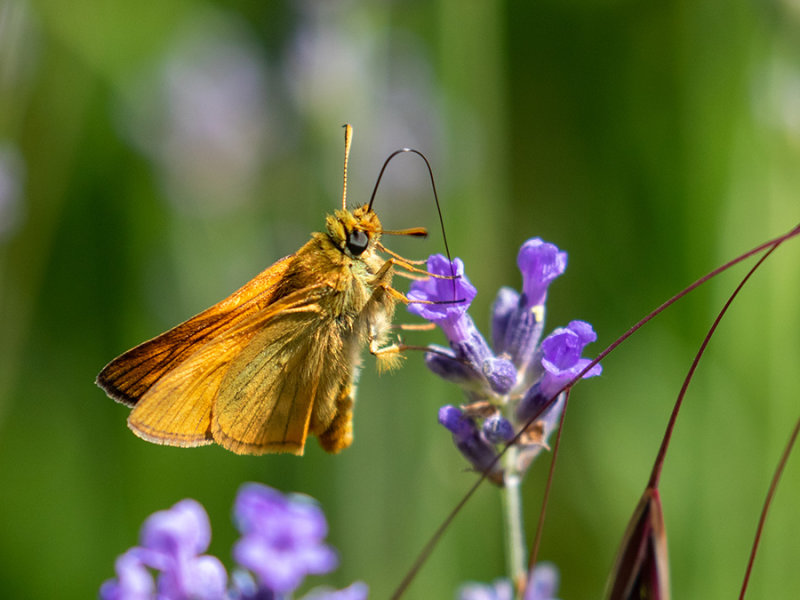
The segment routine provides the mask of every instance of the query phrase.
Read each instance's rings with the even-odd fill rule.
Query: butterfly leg
[[[384,262],[383,266],[377,271],[371,283],[374,288],[369,303],[390,303],[401,302],[405,304],[413,303],[418,304],[437,304],[440,302],[427,300],[411,300],[403,293],[391,286],[391,278],[395,274],[412,279],[418,279],[416,276],[393,270],[394,265],[404,268],[408,267],[395,259],[391,258]],[[412,270],[427,275],[421,279],[432,277],[443,279],[453,279],[453,277],[433,274],[417,269]]]
[[[365,312],[369,315],[368,319],[369,327],[368,332],[369,352],[377,358],[377,366],[380,371],[397,367],[403,357],[400,353],[401,347],[396,344],[387,344],[387,336],[392,327],[391,320],[396,302],[408,303],[408,298],[401,292],[391,286],[391,280],[394,273],[393,268],[398,261],[389,257],[375,274],[370,283],[372,287],[372,293],[365,307]]]
[[[319,443],[325,451],[329,453],[336,453],[350,446],[353,439],[352,424],[352,420],[354,401],[354,388],[353,384],[349,382],[343,386],[338,395],[335,402],[336,414],[326,430],[318,434]]]
[[[401,344],[393,343],[387,346],[381,347],[379,337],[371,334],[369,345],[369,352],[377,358],[377,368],[379,372],[391,370],[400,366],[402,359],[406,358],[400,352],[406,347]]]

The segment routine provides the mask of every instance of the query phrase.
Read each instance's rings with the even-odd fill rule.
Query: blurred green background
[[[402,370],[378,376],[368,355],[360,385],[353,446],[338,457],[326,456],[312,440],[304,456],[239,457],[215,447],[187,450],[148,445],[126,430],[126,411],[93,386],[94,375],[114,356],[214,303],[280,257],[298,248],[340,202],[343,122],[355,125],[349,201],[366,201],[383,160],[393,149],[411,145],[426,153],[435,170],[451,251],[462,258],[479,293],[471,312],[483,329],[496,288],[520,283],[514,260],[521,241],[538,235],[569,252],[569,269],[549,292],[548,330],[578,317],[594,324],[600,340],[587,350],[597,353],[646,313],[709,269],[800,222],[800,6],[796,1],[548,2],[260,2],[168,0],[152,3],[88,0],[0,0],[0,586],[4,598],[89,598],[113,571],[114,557],[135,542],[144,517],[187,496],[208,508],[214,533],[211,551],[231,567],[231,505],[239,484],[252,479],[319,499],[331,523],[329,540],[341,553],[341,568],[324,581],[340,587],[360,578],[370,585],[372,598],[386,598],[431,533],[475,479],[435,419],[439,405],[461,401],[459,392],[426,372],[420,354],[410,354]],[[737,594],[768,480],[800,408],[800,242],[794,240],[772,257],[734,306],[709,349],[680,417],[662,481],[675,598],[721,598]],[[540,556],[559,564],[565,600],[599,597],[622,534],[646,479],[676,393],[706,329],[744,269],[740,267],[682,301],[604,361],[605,375],[575,388],[568,417]],[[485,485],[460,514],[408,593],[408,598],[452,598],[459,581],[491,581],[504,571],[499,493]],[[769,519],[750,589],[753,598],[794,598],[800,589],[800,463],[793,456]],[[375,205],[389,228],[425,225],[434,233],[427,241],[390,239],[392,249],[415,259],[443,250],[428,181],[421,160],[405,155],[392,162]],[[543,459],[525,481],[526,520],[532,538],[547,465]],[[442,342],[439,332],[406,334],[410,343]]]

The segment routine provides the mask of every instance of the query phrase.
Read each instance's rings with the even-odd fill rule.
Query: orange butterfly
[[[399,357],[400,345],[386,345],[396,302],[409,302],[405,295],[391,287],[395,264],[409,271],[419,271],[406,260],[386,249],[380,242],[381,234],[427,236],[425,228],[385,231],[370,204],[351,210],[346,209],[347,163],[353,128],[346,124],[343,207],[326,218],[326,233],[313,233],[311,239],[295,253],[279,260],[230,296],[187,321],[121,355],[106,366],[97,377],[97,384],[116,400],[132,407],[127,423],[136,435],[151,442],[186,447],[216,443],[240,455],[285,452],[302,455],[308,433],[316,435],[325,451],[335,453],[351,445],[354,396],[362,349],[366,344],[382,365],[391,367]],[[385,260],[377,252],[390,254]]]

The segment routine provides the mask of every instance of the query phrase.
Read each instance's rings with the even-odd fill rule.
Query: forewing
[[[105,390],[110,397],[129,405],[135,405],[159,379],[185,361],[203,345],[233,329],[259,311],[264,311],[273,300],[278,285],[284,276],[294,254],[278,261],[228,297],[201,313],[168,331],[131,349],[109,363],[97,377],[97,384]]]
[[[256,330],[251,327],[239,327],[196,349],[190,356],[176,367],[169,370],[156,381],[135,404],[128,418],[128,425],[138,436],[150,442],[180,446],[195,446],[208,444],[213,442],[210,432],[211,409],[223,379],[231,362],[254,335]]]
[[[239,364],[259,346],[268,343],[263,337],[264,333],[279,331],[289,315],[306,315],[310,309],[305,306],[315,290],[307,289],[293,293],[270,305],[264,310],[251,315],[215,338],[197,348],[185,359],[162,375],[145,393],[135,405],[128,419],[129,426],[137,435],[151,442],[181,446],[196,446],[210,443],[214,440],[211,434],[211,421],[212,409],[221,394],[221,385],[232,364]]]

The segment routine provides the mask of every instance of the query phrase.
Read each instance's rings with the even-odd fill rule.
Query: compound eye
[[[358,256],[366,250],[369,242],[369,237],[364,231],[358,230],[354,230],[348,234],[346,245],[348,249],[354,256]]]

